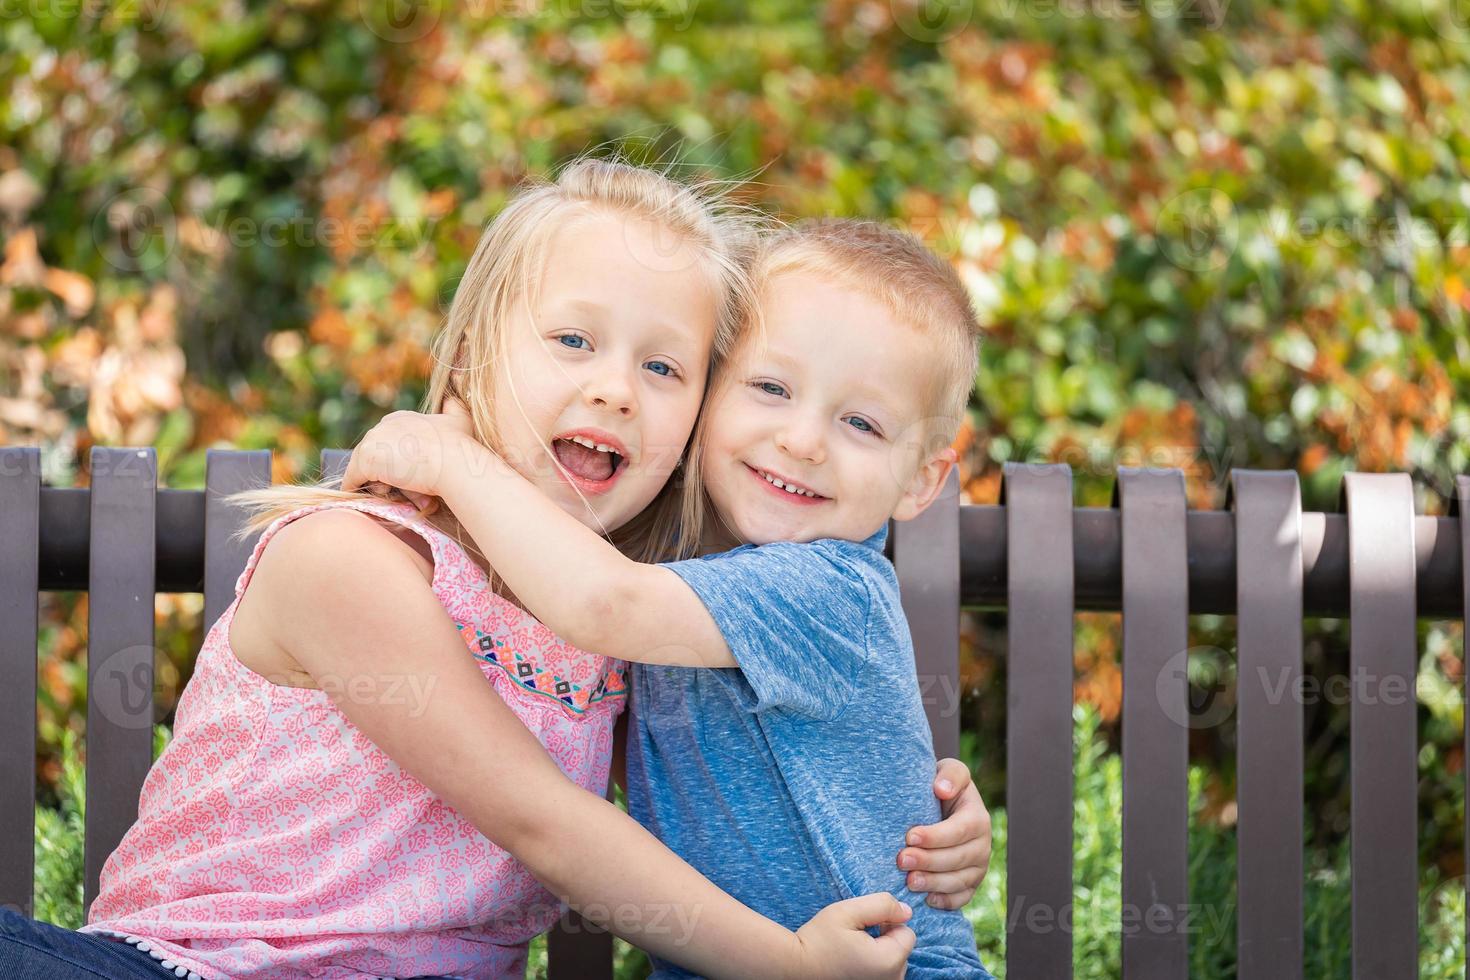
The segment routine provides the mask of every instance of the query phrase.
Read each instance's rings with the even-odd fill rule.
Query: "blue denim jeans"
[[[0,909],[0,978],[35,980],[175,980],[182,975],[164,966],[148,952],[124,941],[75,931],[25,917],[10,909]],[[449,978],[416,978],[420,980],[453,980]]]
[[[157,980],[177,977],[175,971],[164,967],[148,953],[126,942],[78,932],[28,918],[10,909],[2,909],[0,913],[0,977],[39,980]]]

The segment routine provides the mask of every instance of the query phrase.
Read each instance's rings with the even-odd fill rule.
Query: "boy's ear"
[[[911,520],[920,515],[939,495],[951,470],[957,462],[956,450],[947,446],[938,452],[919,468],[892,515],[894,520],[903,521]]]

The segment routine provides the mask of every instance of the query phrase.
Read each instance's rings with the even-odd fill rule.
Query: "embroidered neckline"
[[[602,670],[595,685],[576,684],[550,668],[542,666],[533,658],[474,626],[455,620],[455,625],[475,659],[499,666],[511,680],[524,690],[556,702],[566,709],[580,715],[598,702],[627,696],[627,689],[623,671],[610,665]]]

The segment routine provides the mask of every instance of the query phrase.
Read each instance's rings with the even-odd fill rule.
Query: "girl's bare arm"
[[[593,920],[654,953],[709,976],[899,975],[913,935],[901,927],[873,940],[862,926],[902,922],[908,907],[886,895],[794,934],[727,896],[611,803],[571,783],[486,681],[404,543],[373,521],[356,512],[326,511],[301,518],[281,529],[264,551],[250,585],[260,593],[272,638],[316,678],[333,677],[329,693],[343,714],[389,756],[530,869],[548,888]],[[855,914],[869,922],[848,923]]]

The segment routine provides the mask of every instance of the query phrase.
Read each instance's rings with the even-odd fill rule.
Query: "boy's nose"
[[[808,424],[796,424],[785,427],[777,432],[775,440],[779,449],[788,456],[814,464],[820,464],[825,458],[823,440],[817,428]]]

